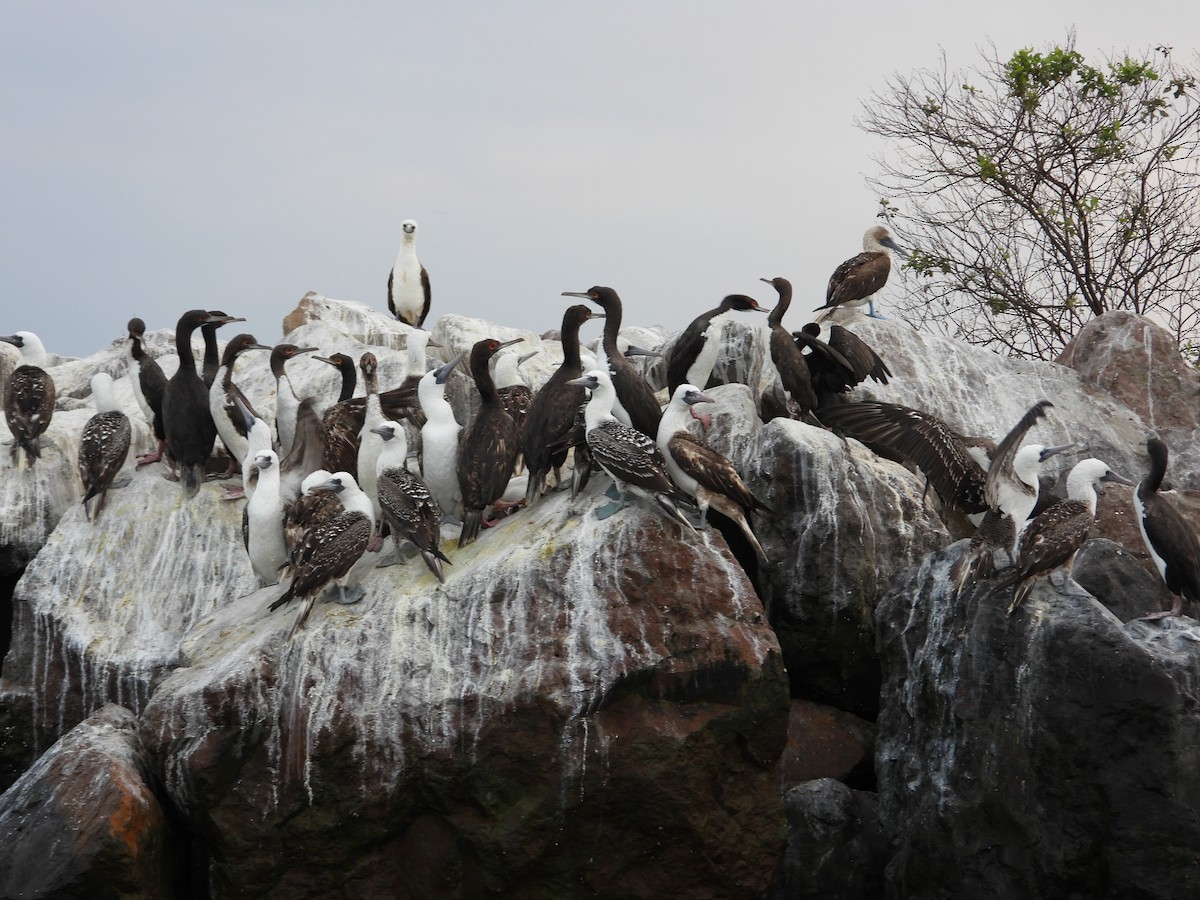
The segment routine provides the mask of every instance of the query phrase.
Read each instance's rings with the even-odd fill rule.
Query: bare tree
[[[1053,359],[1087,319],[1116,308],[1150,316],[1173,332],[1182,349],[1194,351],[1200,339],[1200,109],[1196,96],[1196,75],[1175,65],[1166,46],[1140,57],[1112,57],[1095,66],[1087,63],[1069,35],[1066,45],[1041,52],[1025,49],[1004,61],[993,46],[983,52],[983,65],[968,72],[950,71],[943,55],[940,67],[893,78],[867,101],[858,127],[888,140],[879,175],[869,181],[884,199],[882,212],[915,250],[904,267],[917,276],[904,279],[891,303],[905,321],[1021,355]]]

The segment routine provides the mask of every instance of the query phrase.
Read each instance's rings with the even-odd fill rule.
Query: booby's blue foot
[[[869,301],[869,310],[867,314],[869,318],[870,317],[878,319],[885,319],[886,317],[876,311],[873,304],[873,301]]]
[[[618,502],[612,502],[599,507],[595,511],[595,516],[598,520],[602,520],[606,519],[614,514],[624,507],[624,503]]]
[[[356,586],[348,590],[339,584],[332,592],[331,600],[343,605],[351,605],[360,601],[365,597],[365,589],[361,586]]]
[[[606,496],[615,501],[623,500],[622,492],[617,487],[615,483],[610,483],[605,492]]]

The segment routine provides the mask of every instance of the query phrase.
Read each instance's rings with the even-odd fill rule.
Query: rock
[[[896,850],[888,866],[889,893],[899,896],[960,897],[1111,896],[1179,898],[1200,892],[1200,862],[1193,851],[1200,837],[1200,750],[1194,737],[1200,727],[1200,630],[1191,619],[1125,625],[1092,598],[1063,596],[1045,582],[1039,583],[1020,612],[1006,616],[1007,595],[992,596],[993,582],[983,582],[954,602],[947,593],[947,572],[957,553],[954,549],[933,554],[901,576],[878,608],[879,645],[884,674],[883,703],[877,725],[877,767],[881,819]]]
[[[1075,581],[1086,589],[1122,622],[1130,622],[1150,613],[1171,608],[1172,598],[1160,576],[1145,565],[1119,543],[1102,538],[1090,540],[1082,547],[1077,555],[1073,569]],[[1197,611],[1191,608],[1194,604],[1185,604],[1183,612],[1195,617]]]
[[[874,728],[871,723],[840,710],[803,700],[792,700],[788,724],[788,741],[780,760],[780,781],[786,787],[817,779],[830,778],[841,781],[862,779],[873,783]]]
[[[4,865],[0,866],[0,897],[49,897],[85,900],[104,897],[155,899],[179,895],[186,866],[180,866],[180,849],[173,840],[164,812],[149,785],[133,713],[116,706],[105,706],[67,734],[48,751],[0,799],[0,834],[4,834]]]
[[[819,779],[791,788],[785,796],[789,827],[788,844],[780,880],[772,895],[777,900],[858,900],[883,897],[883,871],[887,855],[887,847],[878,824],[874,795],[852,790],[833,779]]]
[[[875,653],[874,608],[896,573],[928,552],[949,543],[949,533],[923,500],[923,482],[903,467],[878,458],[857,441],[846,442],[827,431],[790,420],[776,419],[765,426],[747,462],[750,488],[775,512],[760,518],[756,531],[767,553],[769,612],[784,654],[794,696],[810,698],[871,719],[878,704],[879,674]]]

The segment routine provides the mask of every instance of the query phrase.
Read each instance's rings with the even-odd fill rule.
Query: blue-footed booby
[[[829,312],[840,306],[854,307],[868,304],[870,317],[881,318],[874,309],[874,296],[885,286],[891,267],[891,251],[902,252],[885,226],[877,225],[866,230],[863,239],[863,252],[843,262],[835,269],[828,283],[826,303],[818,309],[817,322],[821,321]]]

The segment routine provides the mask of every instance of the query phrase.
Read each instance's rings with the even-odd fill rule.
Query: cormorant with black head
[[[563,442],[573,430],[578,409],[587,398],[584,386],[569,384],[583,375],[580,351],[580,329],[588,319],[604,316],[595,314],[586,305],[578,304],[570,307],[564,312],[561,335],[563,362],[533,397],[526,416],[523,445],[528,477],[526,504],[530,507],[541,494],[547,475],[553,470],[558,483],[558,473],[565,461],[570,448]]]
[[[706,387],[718,357],[723,331],[733,311],[749,311],[768,312],[748,295],[732,294],[724,297],[719,305],[695,318],[674,342],[667,356],[667,383],[669,393],[674,394],[676,388],[685,382],[697,386],[702,390]]]
[[[867,343],[844,327],[836,324],[830,326],[828,343],[820,339],[821,326],[815,322],[804,325],[803,330],[791,333],[800,349],[808,348],[811,352],[803,356],[808,366],[811,380],[819,408],[828,405],[837,395],[846,393],[868,378],[882,384],[888,384],[891,373],[883,361]]]
[[[481,397],[481,404],[475,417],[463,432],[460,440],[457,471],[464,512],[459,547],[464,546],[476,539],[485,512],[504,494],[512,474],[520,448],[513,419],[501,404],[488,365],[491,357],[502,348],[517,343],[524,339],[519,338],[506,342],[486,338],[475,343],[470,354],[470,368]]]
[[[772,279],[761,279],[775,288],[779,298],[768,317],[770,332],[769,344],[772,360],[780,377],[781,383],[797,410],[800,418],[815,423],[811,412],[817,407],[817,398],[812,386],[808,365],[792,337],[782,324],[782,318],[789,308],[792,297],[792,285],[786,278],[776,277]]]
[[[605,312],[605,324],[602,341],[602,346],[607,359],[607,368],[616,391],[616,398],[629,416],[631,425],[653,440],[656,436],[662,412],[654,393],[644,378],[619,349],[617,341],[622,321],[622,303],[616,291],[610,287],[594,286],[585,292],[563,292],[563,296],[576,297],[587,299],[599,305]]]
[[[209,407],[220,438],[231,458],[227,478],[240,469],[248,453],[247,429],[246,415],[237,408],[239,400],[254,418],[259,416],[252,405],[232,379],[235,364],[239,355],[248,350],[271,350],[269,346],[259,343],[252,334],[243,333],[236,336],[226,344],[216,378],[209,390]]]
[[[200,327],[205,347],[203,356],[202,375],[206,387],[211,388],[217,378],[220,366],[220,353],[216,338],[216,331],[222,324],[245,321],[244,318],[229,317],[222,310],[209,310],[211,316],[220,318],[224,321],[209,323]]]
[[[129,340],[128,359],[129,375],[135,397],[157,441],[155,452],[138,456],[135,463],[138,468],[161,460],[165,447],[165,432],[162,420],[162,405],[167,379],[156,359],[146,352],[144,345],[145,323],[140,317],[134,317],[129,320],[127,327]]]
[[[164,393],[163,416],[167,453],[181,468],[182,484],[188,496],[195,493],[204,477],[204,470],[213,449],[217,434],[216,426],[209,409],[208,389],[196,368],[191,339],[195,330],[206,325],[218,325],[237,320],[225,315],[216,315],[200,308],[183,313],[176,326],[176,350],[179,357],[179,368],[168,382]]]
[[[1156,437],[1148,440],[1147,447],[1150,458],[1150,471],[1138,485],[1133,497],[1133,505],[1143,539],[1156,568],[1173,597],[1172,607],[1168,610],[1147,615],[1143,619],[1151,620],[1181,615],[1183,600],[1200,604],[1200,545],[1195,532],[1180,514],[1160,492],[1167,468],[1169,452],[1166,444]]]
[[[289,343],[283,343],[273,346],[270,358],[270,368],[276,380],[276,431],[279,444],[279,455],[285,459],[291,451],[296,434],[297,419],[303,400],[296,393],[287,374],[286,363],[301,354],[317,351],[316,347],[302,347]]]

